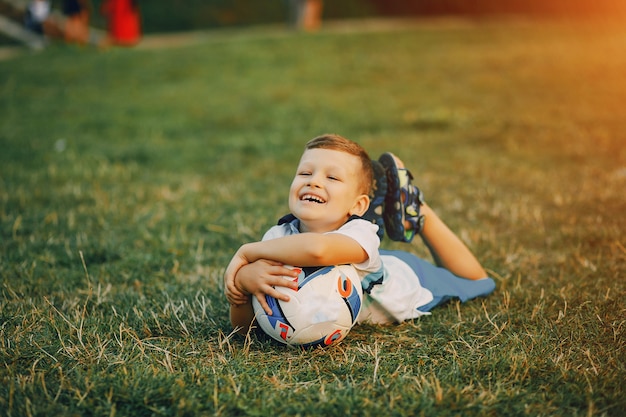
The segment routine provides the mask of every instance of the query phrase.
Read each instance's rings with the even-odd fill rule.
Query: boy
[[[296,278],[297,273],[283,265],[296,265],[300,267],[352,264],[359,274],[365,295],[359,322],[384,323],[397,322],[418,317],[451,297],[458,297],[463,301],[493,292],[495,284],[469,250],[423,201],[419,189],[411,184],[411,175],[394,155],[386,153],[379,159],[386,175],[376,178],[377,194],[385,194],[383,213],[385,228],[391,239],[410,242],[415,234],[421,235],[439,268],[404,251],[379,251],[378,222],[362,218],[379,211],[377,207],[369,209],[371,185],[374,181],[372,165],[376,166],[361,146],[338,135],[323,135],[308,141],[289,191],[289,208],[291,213],[265,234],[262,241],[245,244],[236,252],[225,272],[225,294],[230,304],[231,324],[242,333],[247,332],[254,319],[251,297],[256,297],[267,312],[272,314],[265,300],[265,294],[285,301],[290,297],[275,290],[274,285],[297,289],[297,283],[284,277]]]

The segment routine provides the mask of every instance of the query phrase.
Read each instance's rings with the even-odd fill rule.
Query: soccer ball
[[[321,267],[309,273],[299,267],[300,274],[297,279],[298,291],[285,287],[276,287],[276,290],[288,294],[290,299],[287,303],[266,295],[266,300],[273,314],[269,316],[263,309],[257,299],[253,297],[252,302],[256,319],[261,329],[272,338],[287,345],[308,347],[325,346],[335,344],[344,339],[356,321],[362,305],[363,294],[359,277],[354,267],[350,265]]]

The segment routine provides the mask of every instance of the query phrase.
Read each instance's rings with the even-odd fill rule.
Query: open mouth
[[[300,197],[301,202],[302,201],[305,201],[321,204],[325,203],[326,201],[320,197],[312,194],[305,194]]]

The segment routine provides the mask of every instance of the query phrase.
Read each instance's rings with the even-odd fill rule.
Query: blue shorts
[[[402,251],[379,250],[381,255],[393,256],[399,259],[408,265],[416,273],[419,278],[421,285],[432,293],[434,297],[432,301],[418,308],[419,311],[427,312],[439,305],[451,299],[458,298],[463,302],[478,297],[487,295],[491,293],[495,290],[495,281],[491,278],[487,278],[476,280],[472,280],[461,278],[453,274],[445,268],[438,267],[410,253]]]

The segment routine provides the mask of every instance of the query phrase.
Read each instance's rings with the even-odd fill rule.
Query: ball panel
[[[321,276],[324,276],[330,272],[336,267],[333,266],[329,266],[325,267],[322,267],[311,272],[302,278],[298,280],[298,290],[302,289],[304,286],[313,282],[313,280]]]
[[[338,329],[323,337],[312,342],[308,343],[301,344],[302,347],[306,348],[321,347],[325,347],[329,346],[334,343],[337,343],[344,339],[347,334],[347,331],[343,331]]]
[[[254,297],[252,303],[253,306],[255,317],[260,328],[268,335],[279,342],[286,343],[287,338],[293,333],[293,327],[288,322],[284,316],[280,307],[278,300],[272,297],[266,296],[266,300],[272,311],[272,315],[268,315],[263,309],[261,305]]]
[[[344,300],[351,316],[351,324],[355,323],[361,308],[362,302],[362,290],[360,280],[358,279],[358,275],[355,277],[350,277],[350,272],[355,272],[353,267],[347,271],[345,270],[344,266],[340,266],[341,274],[340,281],[338,282],[340,294]]]
[[[289,294],[291,301],[285,302],[266,296],[266,300],[272,311],[272,315],[266,314],[255,297],[252,302],[259,327],[272,338],[282,343],[306,347],[333,345],[344,339],[354,324],[362,305],[362,291],[359,276],[355,269],[349,265],[323,267],[307,274],[304,272],[299,275],[299,288],[297,292],[284,287],[275,287],[279,291]]]

